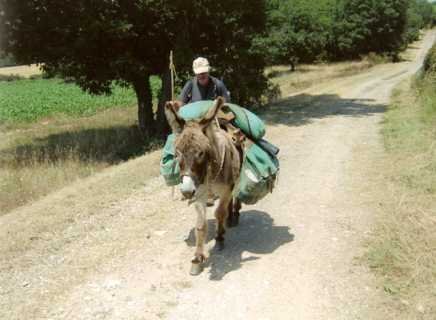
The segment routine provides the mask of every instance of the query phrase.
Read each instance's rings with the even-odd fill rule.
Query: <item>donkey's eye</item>
[[[204,154],[204,152],[203,151],[199,151],[197,154],[197,158],[199,159],[203,158]]]

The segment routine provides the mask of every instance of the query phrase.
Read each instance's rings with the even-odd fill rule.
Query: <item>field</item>
[[[26,79],[15,81],[0,81],[0,121],[6,122],[7,121],[33,121],[56,114],[63,114],[71,116],[89,116],[99,110],[110,108],[115,106],[124,107],[130,107],[135,104],[136,98],[133,90],[129,88],[123,88],[118,86],[114,86],[113,95],[107,96],[94,96],[84,93],[80,88],[73,84],[64,83],[61,79]]]
[[[22,71],[25,73],[12,73],[21,80],[7,81],[0,81],[0,133],[2,137],[0,144],[0,215],[29,202],[33,201],[78,179],[88,176],[109,166],[139,155],[159,145],[157,141],[151,140],[144,142],[137,128],[136,98],[132,89],[115,86],[111,96],[93,96],[85,93],[74,84],[66,83],[59,79],[20,79],[27,76],[28,69],[19,69],[12,72]],[[161,83],[156,79],[152,79],[152,86],[155,96]],[[4,75],[11,76],[5,70],[11,68],[2,68]]]

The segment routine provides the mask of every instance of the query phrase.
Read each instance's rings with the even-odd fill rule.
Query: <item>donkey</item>
[[[165,106],[165,113],[169,124],[176,136],[175,145],[175,155],[180,167],[181,181],[180,190],[184,197],[195,203],[195,207],[197,214],[197,219],[195,227],[196,248],[190,271],[191,275],[197,275],[201,273],[206,257],[204,251],[204,245],[207,238],[207,223],[206,210],[209,191],[219,197],[219,203],[215,212],[215,216],[217,220],[216,243],[218,250],[222,250],[224,246],[225,223],[228,218],[230,226],[236,224],[239,213],[240,205],[237,201],[233,206],[233,190],[238,181],[242,163],[242,151],[234,142],[230,133],[220,127],[217,116],[225,101],[222,97],[218,97],[214,102],[213,106],[201,120],[186,121],[178,115],[178,105],[173,102],[167,102]]]

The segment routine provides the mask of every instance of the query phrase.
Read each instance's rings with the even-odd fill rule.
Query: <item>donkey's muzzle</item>
[[[194,197],[196,190],[196,188],[194,182],[191,177],[187,176],[183,176],[182,180],[182,184],[180,186],[180,190],[183,196],[187,199],[191,199]]]

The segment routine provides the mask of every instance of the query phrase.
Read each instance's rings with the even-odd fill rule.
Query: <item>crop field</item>
[[[69,116],[87,116],[95,114],[98,110],[102,110],[114,107],[130,107],[136,105],[136,97],[133,89],[114,85],[112,95],[93,95],[83,92],[79,87],[74,84],[66,83],[62,80],[58,79],[23,79],[12,81],[0,81],[0,122],[31,122],[57,114],[61,114]],[[156,95],[159,89],[160,84],[158,80],[153,77],[152,82],[153,93]]]
[[[90,115],[95,113],[99,109],[104,109],[115,106],[130,106],[135,104],[136,98],[133,90],[116,86],[113,88],[113,95],[107,96],[94,96],[83,92],[80,88],[75,85],[65,83],[61,80],[57,79],[41,79],[29,80],[8,81],[4,81],[0,82],[0,121],[32,121],[58,113],[69,115]]]

